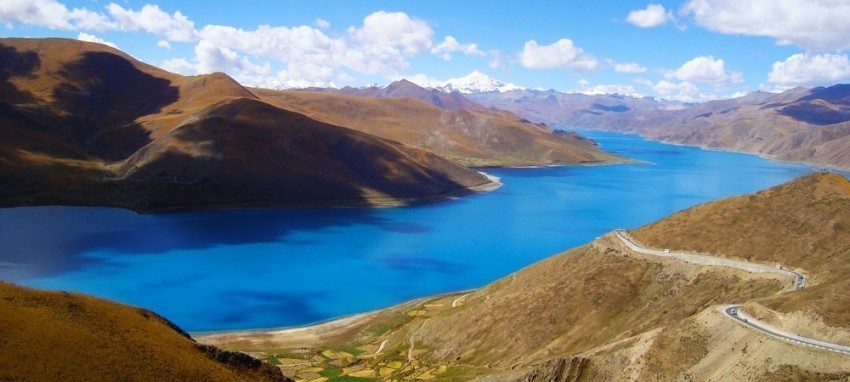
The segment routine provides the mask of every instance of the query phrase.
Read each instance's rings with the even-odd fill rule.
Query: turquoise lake
[[[696,204],[771,187],[812,171],[808,166],[773,162],[752,155],[702,150],[647,141],[636,136],[590,131],[581,131],[600,143],[605,150],[648,163],[608,166],[507,169],[485,170],[501,179],[505,186],[491,192],[433,204],[401,208],[353,208],[225,211],[155,215],[141,215],[113,208],[35,207],[0,209],[0,278],[32,287],[82,292],[152,309],[190,331],[295,326],[384,307],[422,296],[479,287],[544,258],[582,244],[618,227],[634,228]]]

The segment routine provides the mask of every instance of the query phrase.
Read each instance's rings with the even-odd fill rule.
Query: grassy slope
[[[497,110],[457,111],[442,109],[426,102],[414,99],[375,99],[299,91],[274,91],[255,89],[255,94],[274,104],[331,124],[339,124],[371,134],[406,143],[432,151],[465,165],[474,166],[517,166],[615,162],[623,159],[601,151],[593,145],[572,137],[555,137],[550,128],[525,121],[513,114]]]
[[[781,264],[806,271],[811,279],[808,289],[794,295],[768,300],[769,305],[782,311],[811,310],[822,316],[829,325],[850,327],[850,295],[844,292],[850,289],[850,280],[846,276],[850,270],[850,205],[850,181],[837,174],[813,174],[780,186],[751,195],[729,198],[691,208],[635,231],[634,238],[656,247],[702,251],[718,255],[746,259],[750,261]]]
[[[319,121],[263,103],[252,93],[222,73],[184,78],[141,63],[124,54],[102,45],[59,39],[5,39],[0,42],[0,55],[17,65],[0,70],[0,121],[4,122],[0,134],[0,176],[4,180],[0,193],[1,205],[48,204],[116,205],[141,210],[212,207],[238,205],[349,204],[355,205],[394,204],[445,197],[489,182],[483,176],[436,156],[408,146]]]
[[[528,371],[536,365],[549,360],[591,350],[599,346],[672,324],[711,306],[770,295],[781,288],[782,282],[747,275],[743,273],[665,264],[624,256],[623,250],[613,238],[607,237],[598,244],[574,249],[531,266],[468,295],[459,307],[451,308],[452,302],[459,296],[440,297],[385,312],[379,316],[332,336],[311,337],[305,343],[256,334],[234,338],[202,338],[226,347],[252,351],[285,353],[305,346],[318,353],[327,348],[353,347],[374,352],[380,342],[388,341],[381,356],[360,361],[366,368],[379,368],[394,361],[417,365],[422,371],[446,366],[448,370],[439,378],[449,380],[467,380],[474,376]],[[415,343],[412,363],[408,358],[411,342]],[[396,375],[411,377],[410,371]]]
[[[217,362],[205,354],[190,338],[164,319],[149,311],[83,295],[60,292],[46,292],[0,283],[0,380],[67,381],[190,381],[261,381],[286,380],[275,369],[267,366],[249,367]]]

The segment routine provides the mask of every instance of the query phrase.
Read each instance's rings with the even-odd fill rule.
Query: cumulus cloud
[[[652,89],[662,98],[683,102],[700,102],[709,98],[702,92],[697,85],[687,81],[676,83],[665,80],[659,80],[656,84],[652,85]]]
[[[322,30],[330,27],[330,22],[320,18],[314,19],[314,26],[300,26],[290,27],[262,25],[252,30],[222,25],[206,25],[199,29],[191,19],[179,11],[165,10],[154,4],[146,4],[137,9],[123,7],[116,2],[108,3],[100,12],[82,8],[70,9],[59,0],[0,0],[0,22],[13,29],[17,25],[27,25],[57,29],[79,31],[78,39],[103,42],[90,31],[113,31],[142,32],[158,36],[157,46],[170,51],[174,42],[195,43],[194,57],[174,58],[161,63],[166,69],[185,74],[205,73],[212,71],[224,71],[248,85],[274,81],[292,86],[327,84],[333,79],[352,80],[346,71],[368,74],[382,74],[391,79],[406,73],[411,57],[424,54],[434,54],[448,61],[454,53],[482,57],[488,56],[473,43],[461,43],[453,36],[446,36],[435,44],[434,30],[427,22],[410,16],[403,12],[378,11],[366,16],[361,25],[352,26],[341,36],[328,37]],[[493,55],[493,62],[499,64],[501,55]]]
[[[207,25],[198,33],[202,40],[219,47],[236,50],[253,55],[284,61],[300,60],[305,62],[318,63],[332,60],[345,49],[344,43],[329,37],[319,30],[308,26],[289,27],[274,27],[263,24],[254,30],[246,30],[229,26],[213,25]]]
[[[263,86],[283,87],[328,86],[334,78],[351,78],[346,76],[340,77],[340,70],[345,69],[368,74],[383,74],[390,78],[398,77],[406,71],[409,65],[407,59],[414,55],[431,51],[433,30],[423,21],[412,18],[403,13],[390,13],[379,11],[365,17],[362,26],[349,28],[348,34],[341,37],[330,37],[320,29],[308,26],[287,27],[262,25],[253,30],[247,30],[221,25],[207,25],[196,33],[200,41],[196,49],[196,56],[191,62],[187,60],[168,62],[172,70],[185,70],[187,62],[198,71],[205,72],[214,68],[221,71],[231,70],[237,73],[233,76],[242,82]],[[475,44],[461,44],[450,36],[435,48],[435,54],[449,54],[456,51],[466,54],[482,54]],[[268,75],[265,81],[257,81],[258,76],[266,71],[267,65],[255,64],[263,60],[270,60],[284,65],[285,69]]]
[[[189,61],[183,58],[175,58],[166,60],[160,65],[165,70],[185,75],[191,75],[197,73],[197,66]]]
[[[350,27],[346,36],[330,37],[318,28],[307,26],[288,27],[263,25],[251,31],[222,25],[207,25],[198,32],[198,37],[214,46],[255,57],[269,59],[286,64],[287,69],[277,74],[278,80],[285,77],[289,84],[299,76],[309,79],[311,84],[332,80],[334,70],[345,68],[357,72],[369,74],[383,74],[390,78],[396,78],[405,73],[409,65],[407,60],[413,56],[430,52],[449,60],[452,53],[480,56],[486,55],[474,43],[462,44],[452,36],[446,36],[441,43],[434,45],[432,29],[426,22],[413,18],[402,12],[377,11],[365,17],[362,25]]]
[[[595,70],[598,66],[598,60],[591,55],[584,53],[583,49],[578,47],[573,44],[572,40],[564,38],[550,45],[540,45],[534,40],[530,40],[525,43],[523,50],[519,53],[518,58],[521,65],[526,68],[533,69],[556,69],[561,68],[583,70]]]
[[[417,54],[426,51],[431,47],[434,33],[430,26],[424,21],[409,17],[405,12],[393,12],[377,11],[367,16],[364,20],[362,27],[358,28],[352,27],[349,32],[353,39],[367,46],[386,46],[399,47],[407,54]]]
[[[485,53],[479,50],[476,44],[472,43],[468,44],[461,44],[452,36],[446,36],[442,42],[431,49],[431,53],[439,56],[446,61],[453,59],[451,53],[460,52],[466,55],[477,56],[481,57],[485,55]]]
[[[850,62],[847,55],[829,54],[795,54],[782,61],[775,62],[768,76],[768,82],[776,86],[778,91],[798,86],[816,86],[831,85],[841,81],[850,80]]]
[[[36,26],[46,27],[50,29],[74,29],[70,21],[70,12],[66,6],[54,0],[5,0],[0,3],[0,21],[8,24],[17,23]]]
[[[68,18],[73,25],[73,29],[92,30],[103,31],[117,29],[116,23],[103,13],[91,11],[87,9],[74,8],[68,13]]]
[[[423,73],[419,73],[412,76],[404,77],[409,81],[426,88],[434,88],[438,87],[443,86],[444,82],[439,80],[435,78],[430,77]]]
[[[838,0],[751,0],[747,1],[733,0],[690,0],[682,9],[682,13],[692,15],[697,24],[710,30],[728,34],[774,37],[779,45],[793,44],[811,50],[842,50],[850,48],[850,23],[847,18],[850,13],[850,2]]]
[[[103,44],[118,49],[117,45],[111,42],[106,41],[94,35],[83,32],[80,32],[77,37],[78,40],[97,43]]]
[[[627,21],[632,24],[642,28],[649,28],[662,25],[673,19],[672,13],[666,11],[662,5],[656,4],[650,4],[644,9],[631,11],[626,18]]]
[[[728,71],[725,67],[725,62],[721,59],[716,59],[712,56],[699,56],[685,63],[679,68],[673,72],[667,75],[668,79],[673,78],[688,82],[718,84],[731,82],[734,83],[739,83],[743,81],[743,75],[739,72]]]
[[[191,42],[197,39],[194,23],[179,11],[170,14],[160,9],[158,5],[146,4],[138,11],[134,11],[130,9],[126,9],[115,3],[111,3],[107,6],[107,10],[114,19],[118,29],[129,31],[141,31],[165,37],[168,41],[187,42]]]

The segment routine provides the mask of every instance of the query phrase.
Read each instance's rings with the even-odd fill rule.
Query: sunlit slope
[[[142,63],[114,49],[102,45],[62,39],[0,39],[0,54],[7,65],[0,67],[0,180],[0,205],[55,204],[120,206],[142,211],[240,206],[338,205],[393,205],[438,199],[467,192],[490,182],[484,176],[437,156],[403,144],[326,123],[266,103],[222,73],[185,78]]]
[[[62,292],[44,292],[0,282],[0,380],[26,381],[288,381],[277,369],[246,357],[200,346],[174,325],[154,313],[144,309],[119,304],[92,297]]]
[[[838,174],[814,174],[755,194],[725,199],[689,209],[635,231],[634,237],[656,247],[702,251],[724,256],[778,264],[803,270],[810,275],[811,281],[805,290],[765,302],[771,307],[788,312],[799,310],[817,312],[829,325],[850,327],[850,294],[846,293],[850,288],[850,225],[850,181]]]
[[[408,98],[375,99],[337,94],[300,91],[278,91],[254,89],[255,94],[274,104],[328,123],[342,125],[371,134],[422,148],[469,166],[517,166],[595,164],[617,162],[623,159],[604,152],[597,148],[593,142],[576,134],[555,134],[551,128],[524,120],[514,114],[498,110],[448,110],[418,99]]]

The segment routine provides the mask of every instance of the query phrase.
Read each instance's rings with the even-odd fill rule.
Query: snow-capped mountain
[[[506,92],[516,90],[526,90],[523,87],[509,83],[505,83],[495,79],[479,71],[474,71],[468,75],[463,77],[450,79],[435,88],[442,91],[449,92],[456,91],[467,94],[487,92]]]

